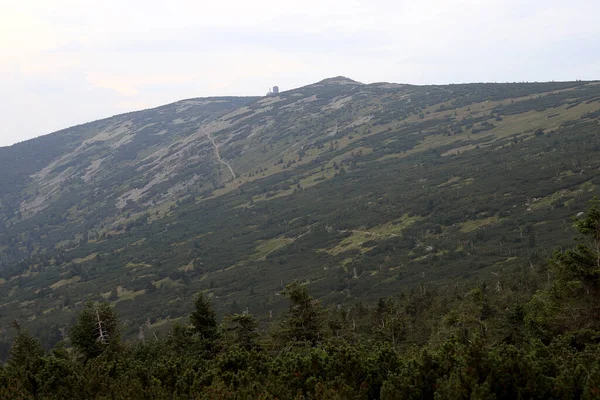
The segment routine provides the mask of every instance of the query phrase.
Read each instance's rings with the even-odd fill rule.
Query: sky
[[[0,0],[0,147],[75,125],[130,111],[154,107],[186,98],[233,95],[264,95],[274,84],[284,91],[340,75],[365,83],[386,82],[421,84],[582,80],[600,80],[600,0],[380,0],[358,1],[307,0],[297,1],[267,0],[169,0]]]

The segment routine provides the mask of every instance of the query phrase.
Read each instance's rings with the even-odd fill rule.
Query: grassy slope
[[[2,240],[3,250],[1,326],[7,326],[14,317],[26,321],[52,342],[85,298],[104,299],[117,288],[118,298],[112,300],[132,331],[148,318],[158,326],[185,313],[192,293],[206,289],[223,313],[234,303],[262,317],[282,306],[277,290],[294,279],[311,281],[311,291],[328,302],[356,302],[390,294],[421,281],[450,283],[472,279],[492,279],[515,268],[541,262],[551,248],[562,244],[570,217],[585,208],[586,201],[598,192],[600,85],[585,82],[536,84],[478,84],[429,87],[343,84],[327,81],[269,98],[206,109],[204,104],[147,111],[136,119],[137,127],[109,140],[111,144],[132,140],[131,152],[90,182],[79,180],[92,162],[109,149],[86,153],[66,152],[73,176],[57,189],[44,209],[29,218],[6,217]],[[117,196],[142,186],[164,170],[171,175],[142,198],[116,208]],[[239,178],[230,181],[226,168],[217,162],[198,129],[209,131],[219,145],[221,156],[233,166]],[[49,179],[24,181],[30,194],[50,189]],[[170,159],[169,150],[184,155],[184,163]],[[202,177],[178,191],[195,173]],[[173,134],[147,135],[143,129],[158,133],[165,129]],[[20,263],[18,257],[34,254]],[[120,121],[135,119],[125,114]]]

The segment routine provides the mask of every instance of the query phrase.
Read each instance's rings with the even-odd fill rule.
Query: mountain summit
[[[328,78],[318,82],[317,84],[320,85],[363,85],[362,83],[358,82],[346,77],[342,76],[338,76],[336,77]]]

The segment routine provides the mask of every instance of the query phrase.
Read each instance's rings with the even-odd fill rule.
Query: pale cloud
[[[423,84],[481,81],[504,81],[598,79],[600,60],[600,26],[596,20],[600,12],[600,2],[593,0],[536,0],[525,2],[514,0],[380,0],[362,1],[305,0],[299,3],[268,0],[175,1],[155,0],[106,1],[70,0],[0,0],[0,91],[5,95],[0,100],[4,123],[0,136],[0,146],[80,123],[131,110],[156,106],[188,97],[228,95],[263,95],[270,86],[277,84],[284,89],[305,85],[330,76],[343,75],[364,82],[387,81]]]

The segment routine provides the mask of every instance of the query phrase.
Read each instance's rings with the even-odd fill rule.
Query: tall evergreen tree
[[[217,327],[216,314],[209,300],[205,297],[203,293],[199,293],[194,300],[194,310],[190,315],[190,323],[192,324],[194,332],[201,337],[208,339],[213,339],[218,335]]]
[[[324,321],[323,317],[324,313],[320,302],[309,295],[306,286],[296,281],[291,284],[287,285],[282,294],[288,298],[292,303],[284,319],[281,333],[285,339],[298,342],[309,342],[316,345],[323,337],[323,325]]]
[[[38,340],[37,340],[24,330],[15,322],[13,325],[17,331],[17,335],[9,352],[8,365],[15,368],[30,370],[36,365],[44,354],[44,350]]]
[[[38,340],[37,340],[20,327],[16,320],[13,324],[17,331],[17,335],[9,352],[9,357],[7,365],[12,371],[17,378],[18,386],[36,396],[40,383],[37,375],[43,366],[43,362],[44,350]]]
[[[79,315],[75,324],[70,331],[70,338],[75,348],[87,359],[95,358],[102,354],[107,350],[116,349],[120,343],[120,328],[118,319],[113,309],[106,303],[101,303],[87,302]]]

